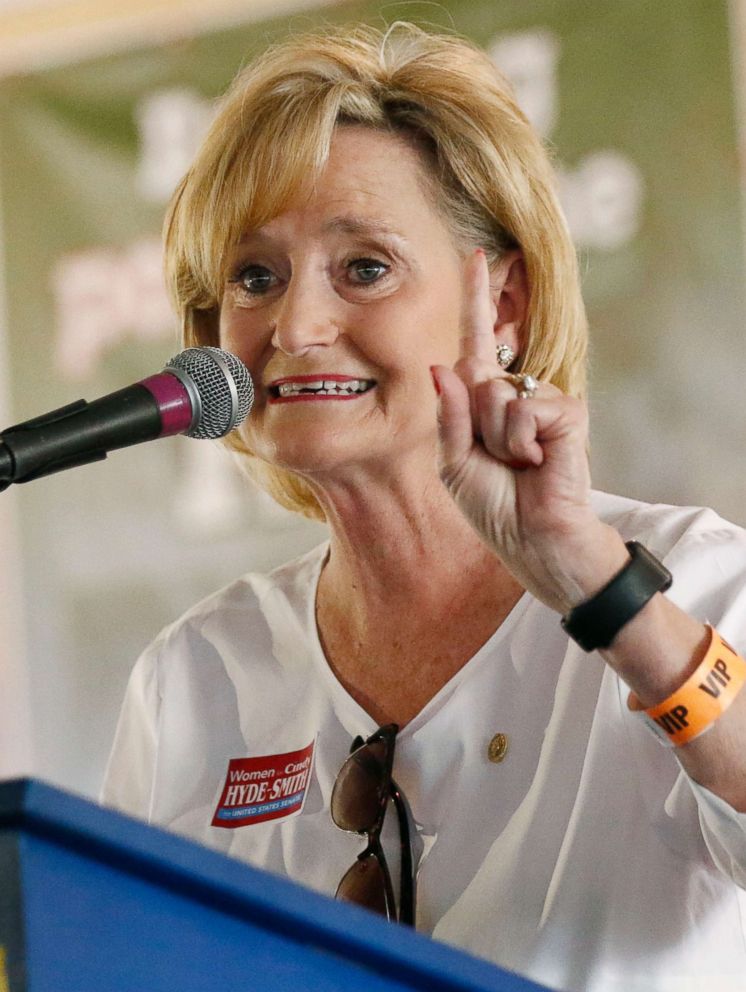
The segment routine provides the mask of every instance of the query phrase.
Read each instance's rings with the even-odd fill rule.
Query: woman
[[[486,57],[469,44],[399,24],[384,35],[365,28],[293,40],[272,50],[239,76],[172,204],[166,230],[167,269],[188,343],[217,344],[241,356],[256,380],[256,408],[233,442],[255,476],[282,504],[329,523],[330,543],[266,576],[248,575],[193,609],[146,650],[132,677],[104,790],[105,801],[330,894],[361,881],[356,857],[367,840],[338,830],[329,814],[333,787],[354,737],[371,738],[384,767],[397,724],[393,777],[407,799],[417,869],[417,927],[559,989],[742,989],[746,965],[742,907],[746,867],[746,692],[738,692],[746,667],[703,622],[707,619],[741,651],[746,647],[746,535],[708,511],[649,506],[590,491],[584,390],[585,324],[576,267],[545,152]],[[347,763],[331,810],[338,823],[367,832],[375,873],[383,855],[396,873],[396,817],[366,823],[346,822],[344,782],[355,762]],[[644,720],[670,745],[662,749]]]

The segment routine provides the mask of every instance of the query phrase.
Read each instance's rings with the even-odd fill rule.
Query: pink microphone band
[[[193,414],[192,402],[184,385],[175,375],[167,372],[162,372],[140,381],[140,385],[144,386],[155,398],[161,418],[162,426],[160,437],[180,434],[188,430],[192,422]]]

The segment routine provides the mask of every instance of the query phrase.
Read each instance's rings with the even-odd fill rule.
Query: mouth
[[[322,374],[318,375],[305,375],[285,378],[276,380],[267,386],[270,403],[317,400],[352,400],[358,398],[375,387],[377,381],[370,379],[357,378],[336,374]]]

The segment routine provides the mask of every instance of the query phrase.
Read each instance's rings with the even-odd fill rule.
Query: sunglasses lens
[[[384,799],[388,745],[385,741],[379,740],[367,744],[357,750],[345,761],[335,783],[331,799],[331,812],[333,820],[342,829],[355,832],[364,832],[373,828],[379,817],[381,805]]]
[[[391,919],[393,907],[388,906],[386,881],[383,867],[378,858],[375,854],[369,854],[365,859],[359,860],[349,869],[340,882],[336,894],[336,898],[359,905],[379,913]]]

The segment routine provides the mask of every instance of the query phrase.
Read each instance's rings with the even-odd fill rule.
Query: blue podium
[[[539,986],[355,907],[341,904],[274,875],[259,871],[215,852],[28,778],[0,783],[0,992],[208,992],[214,990],[277,992],[404,992],[540,992]]]

